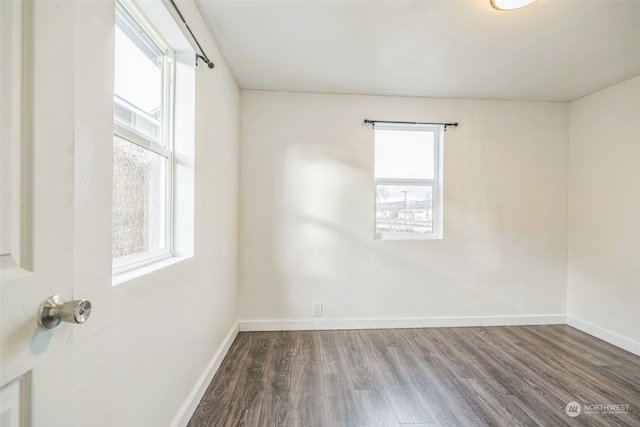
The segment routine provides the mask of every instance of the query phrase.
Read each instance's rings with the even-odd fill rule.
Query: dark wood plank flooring
[[[189,423],[190,427],[213,426],[349,426],[640,426],[640,357],[564,325],[541,326],[368,330],[258,332],[239,333]],[[566,407],[571,401],[580,404],[581,413],[575,417],[567,416]],[[623,405],[615,408],[592,405]]]

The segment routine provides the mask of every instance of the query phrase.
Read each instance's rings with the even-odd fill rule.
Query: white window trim
[[[374,130],[375,135],[375,130],[423,131],[434,132],[434,180],[422,179],[396,179],[374,178],[375,182],[374,188],[377,192],[378,185],[432,186],[433,190],[432,197],[433,208],[432,215],[432,233],[410,233],[386,232],[380,233],[376,232],[377,199],[374,196],[374,217],[373,219],[374,239],[379,240],[438,240],[443,239],[443,183],[444,135],[445,127],[441,125],[417,124],[375,123]],[[374,160],[375,158],[375,141],[374,143]]]
[[[117,136],[165,158],[167,163],[166,173],[165,216],[165,247],[158,250],[139,253],[113,258],[112,262],[113,268],[112,273],[114,277],[171,258],[174,253],[174,179],[175,159],[173,154],[174,146],[175,68],[175,52],[161,36],[159,31],[152,25],[147,17],[140,10],[134,2],[121,0],[117,2],[136,22],[143,29],[147,36],[164,52],[162,97],[163,109],[163,116],[162,141],[157,141],[125,125],[114,117],[114,135]]]

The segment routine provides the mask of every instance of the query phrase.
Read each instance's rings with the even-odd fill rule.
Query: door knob
[[[52,329],[59,325],[62,321],[70,323],[79,324],[83,323],[89,318],[91,311],[91,304],[87,299],[79,300],[75,300],[66,302],[58,295],[53,295],[43,302],[38,313],[38,324],[42,327],[48,329]]]

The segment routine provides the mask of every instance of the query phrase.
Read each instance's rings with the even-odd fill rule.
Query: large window
[[[172,243],[172,214],[174,156],[173,147],[174,98],[174,52],[140,11],[132,5],[118,2],[116,8],[114,94],[113,192],[113,245],[114,271],[131,268],[171,255]]]
[[[390,239],[422,238],[427,239],[442,238],[442,189],[443,127],[432,125],[414,125],[375,123],[375,181],[376,187],[375,238]]]

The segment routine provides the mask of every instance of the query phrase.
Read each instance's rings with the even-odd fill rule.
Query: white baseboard
[[[599,327],[579,319],[567,315],[567,324],[581,331],[600,339],[625,350],[640,356],[640,343],[634,341],[615,333]]]
[[[229,350],[239,331],[239,326],[237,322],[231,329],[208,365],[201,377],[174,420],[172,427],[185,427],[188,423],[203,396],[226,355]]]
[[[395,319],[325,319],[303,320],[245,320],[239,322],[239,331],[266,331],[289,330],[326,330],[349,329],[378,329],[401,328],[448,327],[481,326],[504,326],[527,325],[560,324],[566,324],[566,317],[563,313],[554,315],[527,315],[503,316],[455,317],[413,318]]]

